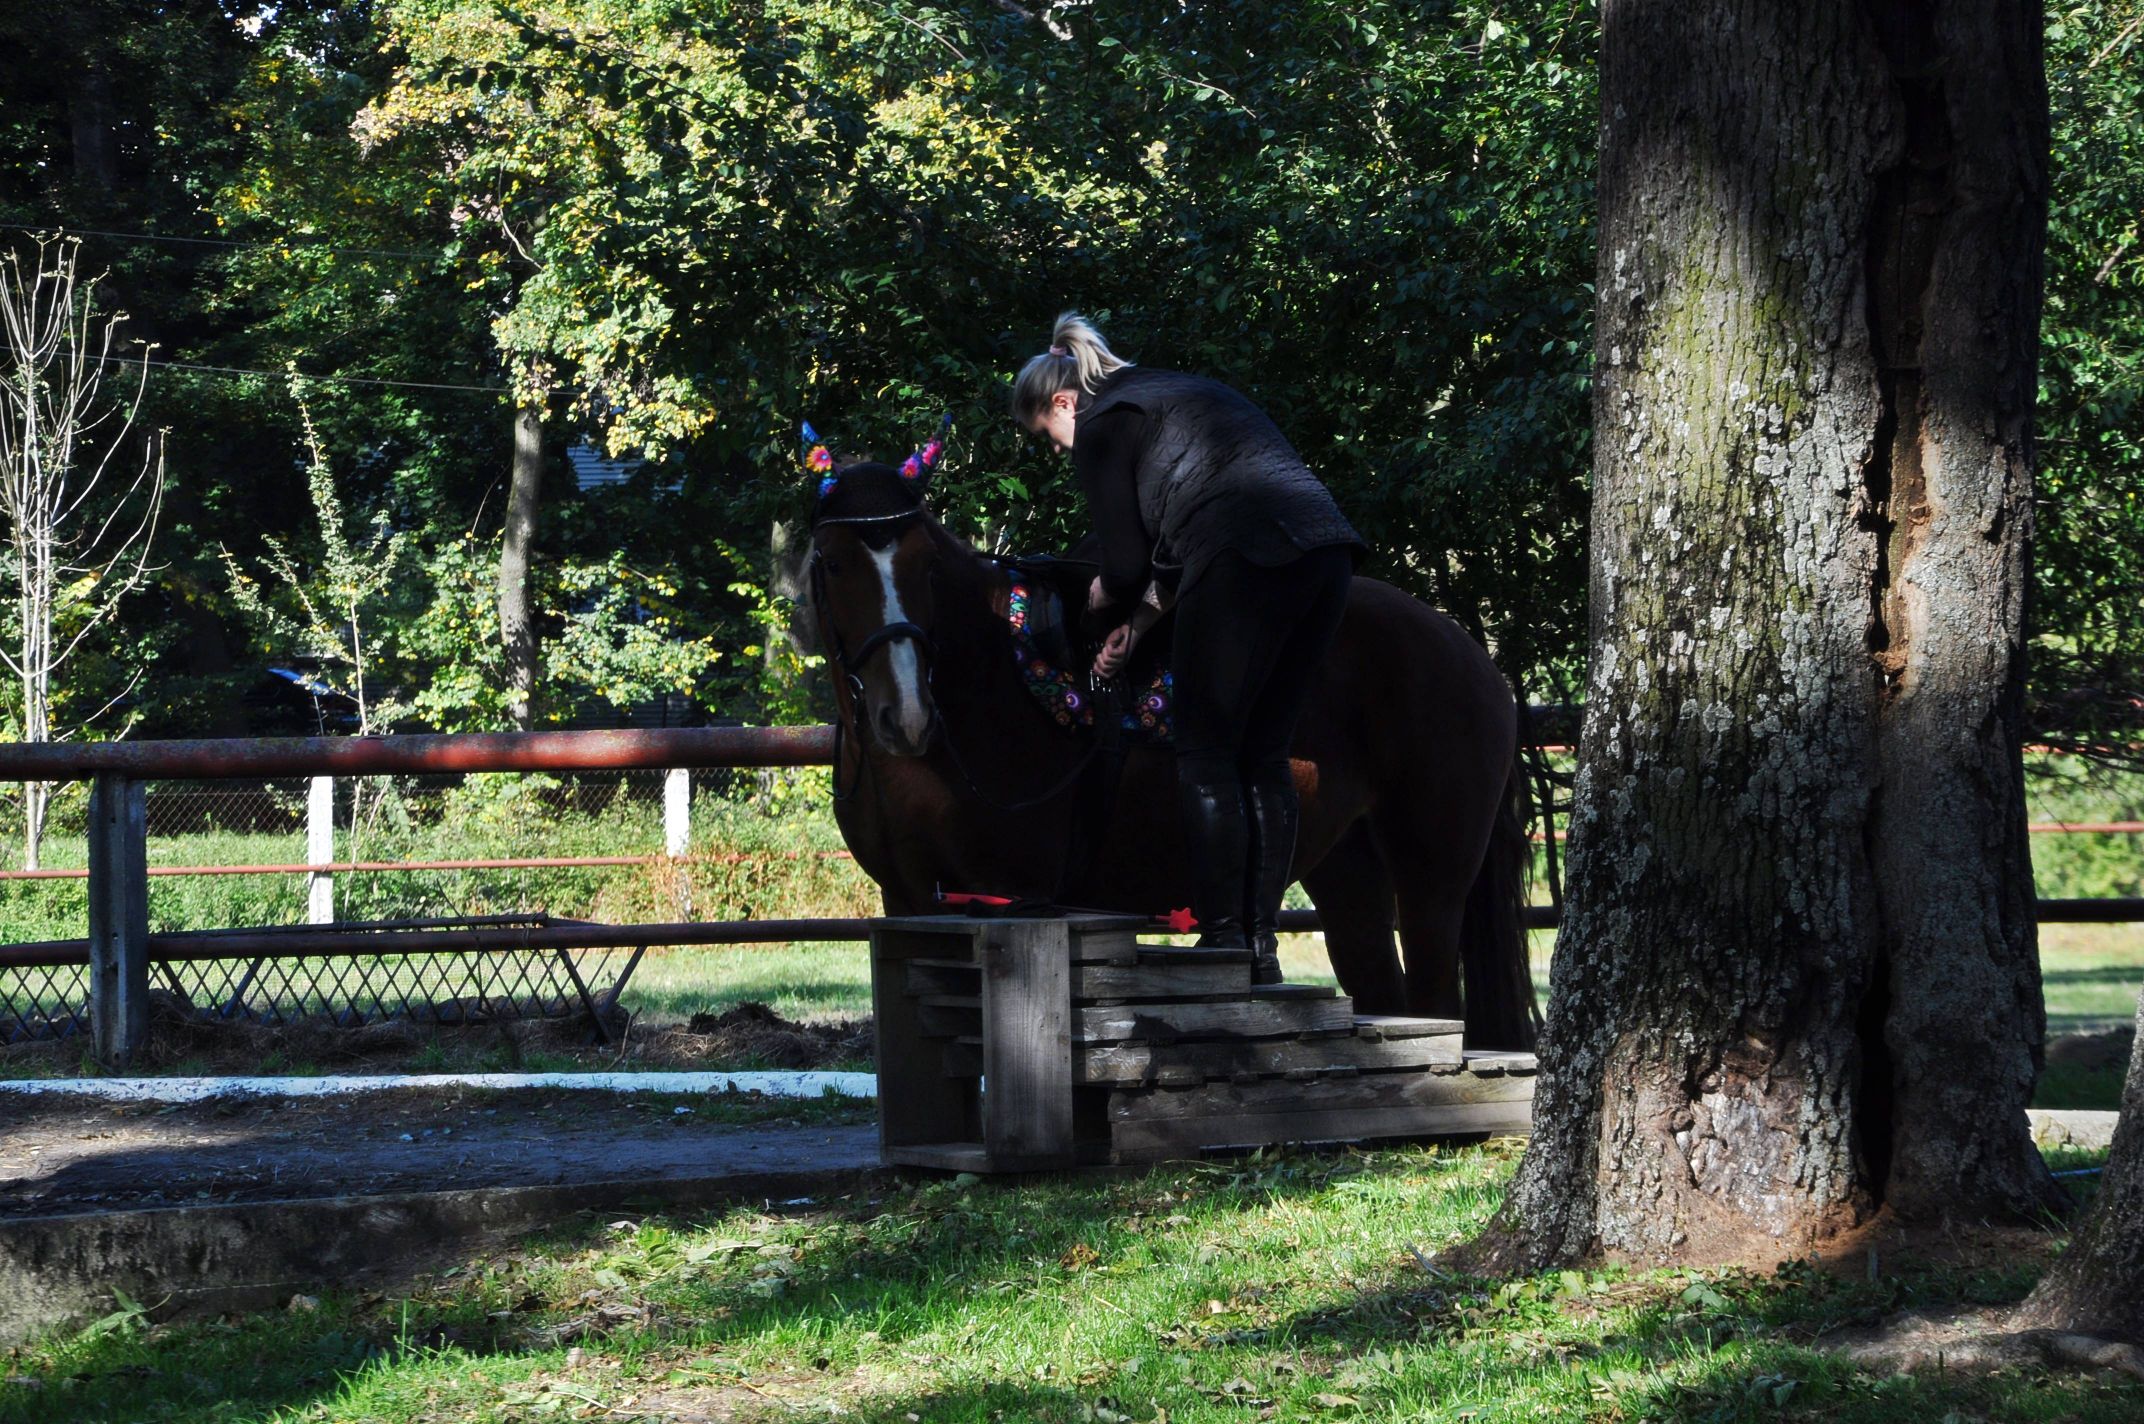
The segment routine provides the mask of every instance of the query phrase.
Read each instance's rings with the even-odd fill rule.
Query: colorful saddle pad
[[[1085,677],[1051,662],[1038,647],[1031,630],[1031,602],[1050,596],[1017,570],[1012,571],[1007,615],[1026,690],[1058,724],[1069,729],[1092,729],[1097,712],[1096,701],[1087,690]],[[1124,731],[1135,739],[1164,745],[1172,741],[1173,678],[1167,667],[1158,667],[1144,686],[1128,690],[1128,703],[1120,719]]]

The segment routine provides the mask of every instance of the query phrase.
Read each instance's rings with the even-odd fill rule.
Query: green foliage
[[[438,154],[463,255],[479,251],[512,307],[493,326],[506,366],[531,386],[568,388],[617,449],[692,448],[694,466],[722,471],[687,486],[748,524],[800,506],[792,429],[806,411],[848,451],[900,452],[948,408],[960,438],[937,500],[955,521],[994,541],[1065,543],[1078,517],[1063,474],[1005,422],[998,391],[1065,304],[1100,310],[1124,348],[1144,360],[1214,371],[1263,399],[1337,488],[1381,552],[1381,571],[1436,595],[1495,637],[1515,668],[1568,657],[1575,640],[1584,462],[1590,16],[1581,6],[1540,4],[1492,18],[1485,7],[1128,6],[1068,16],[1069,39],[992,5],[572,3],[527,13],[472,0],[410,0],[382,12],[399,67],[358,125],[365,142]]]
[[[10,106],[0,121],[0,217],[239,243],[232,248],[88,238],[177,361],[434,383],[426,388],[350,385],[314,407],[353,522],[407,532],[432,590],[389,617],[408,663],[395,680],[429,726],[500,726],[485,564],[501,512],[511,388],[550,402],[551,459],[584,434],[623,452],[678,455],[683,489],[547,490],[538,565],[550,618],[580,617],[622,549],[639,587],[600,606],[546,673],[628,693],[686,684],[721,713],[784,717],[810,708],[775,629],[768,531],[807,501],[792,434],[808,414],[845,454],[901,454],[952,410],[956,434],[935,498],[954,526],[993,546],[1062,547],[1085,522],[1063,464],[1004,420],[1003,385],[1066,305],[1091,310],[1133,358],[1227,378],[1271,409],[1374,545],[1373,571],[1451,608],[1539,698],[1569,696],[1583,649],[1597,16],[1585,0],[1194,6],[1163,0],[1046,9],[978,0],[386,0],[360,6],[293,0],[236,25],[188,11],[84,0],[48,21],[0,16]],[[2118,725],[2144,659],[2143,403],[2144,258],[2134,197],[2144,186],[2137,0],[2049,12],[2054,161],[2040,419],[2044,470],[2034,606],[2042,724],[2084,733]],[[262,531],[288,537],[312,515],[288,456],[306,437],[271,379],[162,371],[150,420],[174,425],[172,568],[129,625],[163,641],[144,713],[152,730],[241,730],[230,689],[246,675],[218,545],[251,559]],[[72,147],[76,114],[111,113],[117,166],[106,176]],[[637,646],[641,612],[655,606],[686,648],[668,662]]]
[[[2053,165],[2038,425],[2041,459],[2034,616],[2038,630],[2036,680],[2053,728],[2085,737],[2110,733],[2133,736],[2140,723],[2138,696],[2144,692],[2144,116],[2144,0],[2054,6],[2048,14],[2049,81],[2053,104]]]

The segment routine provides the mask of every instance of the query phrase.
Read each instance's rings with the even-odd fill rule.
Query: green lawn
[[[1476,1231],[1496,1209],[1515,1149],[1507,1142],[1478,1147],[1256,1158],[1123,1175],[1014,1181],[880,1179],[839,1200],[671,1217],[590,1217],[526,1250],[439,1262],[440,1274],[388,1295],[331,1296],[312,1308],[145,1329],[132,1316],[13,1351],[0,1369],[0,1422],[362,1420],[395,1423],[561,1419],[846,1419],[871,1424],[1137,1424],[1267,1420],[1506,1421],[2055,1420],[2107,1424],[2144,1417],[2144,1387],[2033,1373],[1893,1379],[1860,1374],[1810,1346],[1818,1335],[1902,1309],[2018,1299],[2040,1265],[2028,1248],[1988,1271],[1923,1270],[1899,1262],[1879,1281],[1796,1266],[1775,1274],[1597,1271],[1493,1283],[1443,1273],[1426,1258]]]

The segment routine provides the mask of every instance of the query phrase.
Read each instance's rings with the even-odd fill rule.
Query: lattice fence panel
[[[87,966],[81,965],[0,968],[0,1043],[55,1039],[89,1031],[89,983]]]
[[[152,966],[158,986],[173,994],[175,1008],[199,1017],[273,1025],[311,1021],[351,1027],[397,1019],[449,1025],[537,1018],[572,1018],[585,1014],[590,1004],[606,1009],[621,988],[633,956],[628,950],[503,949],[413,954],[164,961]]]

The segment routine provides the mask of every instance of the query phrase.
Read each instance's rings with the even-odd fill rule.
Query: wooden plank
[[[1134,929],[1112,929],[1080,931],[1075,929],[1071,937],[1068,950],[1070,961],[1080,964],[1130,965],[1138,961],[1140,950]]]
[[[1486,1103],[1531,1103],[1533,1079],[1516,1077],[1480,1078],[1470,1074],[1437,1074],[1405,1071],[1366,1073],[1343,1079],[1328,1078],[1306,1083],[1269,1078],[1215,1082],[1184,1090],[1120,1090],[1111,1096],[1111,1122],[1154,1121],[1183,1118],[1213,1118],[1277,1112],[1332,1112],[1371,1108],[1423,1108]]]
[[[893,916],[876,918],[871,921],[873,929],[882,929],[907,935],[937,935],[971,939],[979,927],[999,922],[960,915],[940,915],[936,916]],[[946,953],[945,946],[940,946],[937,953]]]
[[[1423,1018],[1403,1016],[1357,1014],[1354,1021],[1358,1036],[1387,1039],[1462,1034],[1464,1029],[1463,1021],[1455,1019]]]
[[[970,1038],[980,1042],[982,1033],[982,1016],[980,1008],[957,1008],[923,1004],[919,999],[909,999],[915,1018],[923,1037],[934,1040]]]
[[[915,1166],[953,1171],[985,1172],[992,1169],[990,1157],[980,1142],[944,1142],[909,1144],[882,1150],[882,1159],[889,1165]]]
[[[1457,1033],[1389,1040],[1350,1036],[1178,1042],[1174,1044],[1109,1044],[1074,1048],[1074,1082],[1080,1084],[1138,1084],[1159,1081],[1168,1070],[1193,1070],[1200,1080],[1229,1078],[1241,1072],[1264,1076],[1343,1067],[1374,1071],[1456,1066],[1461,1060],[1461,1035]]]
[[[908,992],[920,997],[945,995],[974,994],[977,990],[979,969],[973,965],[941,962],[911,963],[906,967],[906,985]]]
[[[1347,1033],[1352,1027],[1352,1001],[1344,997],[1319,1000],[1240,1000],[1193,1003],[1128,1004],[1114,1007],[1080,1007],[1073,1011],[1076,1040],[1087,1044],[1130,1041],[1167,1042],[1203,1037],[1274,1037],[1303,1033]]]
[[[1070,931],[1061,919],[993,925],[982,942],[983,1145],[992,1164],[1001,1170],[1070,1166],[1075,1162],[1071,1074]]]
[[[1217,949],[1142,942],[1137,946],[1138,963],[1159,965],[1232,964],[1250,965],[1253,954],[1247,949]]]
[[[1535,1054],[1511,1051],[1467,1050],[1464,1057],[1468,1071],[1485,1077],[1508,1074],[1512,1076],[1530,1076],[1538,1073],[1538,1062]]]
[[[1525,1101],[1283,1111],[1115,1123],[1112,1128],[1112,1161],[1120,1163],[1148,1162],[1195,1156],[1208,1149],[1261,1146],[1282,1143],[1350,1142],[1370,1139],[1476,1135],[1526,1135],[1530,1130],[1531,1108]]]
[[[1265,1000],[1314,1000],[1335,998],[1339,992],[1334,987],[1325,985],[1287,983],[1254,986],[1250,991],[1253,998]]]
[[[930,1012],[906,989],[907,962],[945,953],[945,938],[935,930],[917,931],[879,920],[871,926],[870,945],[875,1023],[875,1062],[880,1090],[880,1136],[882,1161],[896,1162],[895,1151],[921,1144],[976,1139],[980,1134],[980,1098],[974,1081],[948,1078],[938,1070],[938,1055],[929,1045],[947,1035],[926,1017]]]
[[[1194,996],[1246,996],[1251,989],[1249,963],[1174,965],[1153,965],[1143,962],[1133,965],[1076,964],[1071,978],[1074,999],[1142,1000]]]

